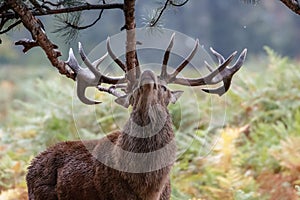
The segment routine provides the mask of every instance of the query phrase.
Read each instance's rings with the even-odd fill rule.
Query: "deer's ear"
[[[176,102],[180,97],[183,93],[184,92],[179,90],[177,91],[171,91],[171,95],[170,102],[174,104],[176,103]]]
[[[126,108],[128,108],[130,104],[130,95],[125,95],[120,97],[119,97],[116,99],[115,100],[116,103]]]

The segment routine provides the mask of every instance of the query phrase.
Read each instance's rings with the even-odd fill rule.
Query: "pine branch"
[[[69,13],[66,14],[61,16],[62,15],[56,15],[57,18],[59,23],[63,23],[63,25],[62,26],[58,25],[57,24],[58,28],[52,32],[57,33],[59,33],[62,37],[66,37],[66,42],[68,43],[74,39],[78,36],[79,30],[82,30],[87,29],[93,26],[98,22],[100,21],[104,12],[104,8],[103,10],[102,8],[98,16],[94,21],[87,25],[82,26],[81,24],[80,26],[81,20],[81,12]],[[102,0],[102,4],[106,4],[105,0]]]
[[[164,13],[170,5],[171,6],[177,7],[181,7],[183,6],[189,2],[189,0],[186,0],[182,2],[177,2],[173,0],[166,0],[163,6],[162,7],[157,9],[154,15],[154,18],[151,19],[149,25],[151,27],[155,27],[161,19]]]
[[[87,25],[83,26],[78,26],[67,21],[64,22],[70,27],[77,30],[83,30],[91,27],[97,23],[101,18],[104,10],[101,10],[97,18],[91,23]]]
[[[76,12],[74,13],[69,13],[60,15],[56,15],[55,17],[57,21],[56,26],[57,28],[53,31],[51,32],[56,33],[60,36],[63,37],[64,37],[66,42],[69,43],[69,42],[74,40],[78,36],[79,30],[73,27],[80,27],[81,21],[81,12]]]

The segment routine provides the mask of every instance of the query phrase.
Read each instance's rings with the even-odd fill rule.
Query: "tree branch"
[[[152,20],[151,19],[150,27],[156,27],[154,26],[158,23],[162,16],[164,12],[165,12],[169,5],[176,7],[181,7],[188,3],[190,1],[188,0],[183,1],[185,2],[180,3],[176,3],[172,0],[166,0],[164,4],[164,6],[163,6],[157,10],[156,15],[157,17]]]
[[[20,45],[24,47],[23,52],[25,53],[31,49],[31,48],[39,46],[38,42],[35,41],[30,39],[23,39],[21,40],[20,40],[16,42],[15,41],[15,45]]]
[[[51,15],[67,13],[82,11],[87,10],[91,10],[110,9],[119,9],[124,10],[124,4],[116,3],[112,4],[99,4],[95,5],[87,4],[84,5],[71,7],[58,9],[45,10],[44,14],[38,11],[33,11],[30,13],[34,16],[38,16]],[[4,13],[0,14],[0,18],[8,18],[12,19],[16,18],[16,17],[15,13],[11,12],[6,12],[8,13]]]
[[[13,28],[20,24],[21,23],[23,22],[20,20],[19,20],[14,23],[8,26],[5,30],[1,30],[3,26],[2,25],[1,23],[0,29],[0,31],[1,29],[0,34],[3,34],[9,31]]]
[[[166,0],[166,1],[160,12],[158,16],[155,20],[155,21],[150,24],[150,27],[154,27],[160,19],[162,16],[162,15],[166,9],[170,1],[171,0]]]
[[[58,69],[60,73],[65,75],[70,78],[75,79],[75,74],[68,71],[65,65],[65,62],[58,59],[59,56],[61,56],[61,53],[57,50],[57,46],[50,41],[47,37],[44,30],[43,30],[41,22],[33,16],[33,15],[22,1],[23,0],[7,0],[6,2],[14,12],[18,15],[24,26],[31,33],[33,40],[28,40],[26,43],[26,40],[22,40],[21,43],[23,42],[24,50],[27,48],[31,48],[35,46],[39,46],[43,49],[52,65]]]
[[[180,3],[177,4],[172,1],[170,1],[170,4],[173,6],[177,7],[181,7],[185,5],[185,4],[189,2],[189,0],[185,0],[184,2]]]
[[[295,0],[279,0],[283,3],[291,10],[295,13],[299,15],[300,15],[300,4],[299,2],[300,0],[297,0],[295,3]]]
[[[0,13],[1,13],[5,12],[8,8],[7,4],[4,2],[0,5]]]
[[[43,4],[43,5],[47,5],[48,3],[48,5],[57,7],[63,4],[63,1],[60,1],[56,3],[54,3],[50,1],[46,1],[42,0]]]
[[[45,13],[45,12],[40,4],[35,0],[29,0],[34,7],[41,13]]]
[[[104,11],[105,10],[101,10],[96,20],[95,20],[91,23],[87,25],[83,26],[77,26],[71,23],[66,21],[65,23],[72,28],[77,30],[81,30],[89,28],[95,25],[101,18]]]

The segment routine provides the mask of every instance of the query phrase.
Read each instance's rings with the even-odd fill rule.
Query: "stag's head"
[[[85,95],[85,89],[91,86],[96,87],[101,91],[109,93],[117,97],[115,102],[125,107],[133,106],[133,110],[140,109],[145,110],[149,107],[158,104],[166,108],[169,103],[175,103],[182,93],[182,91],[172,91],[168,88],[168,84],[178,84],[192,87],[196,86],[215,85],[223,82],[222,86],[211,89],[202,89],[203,92],[221,95],[227,92],[230,87],[232,77],[242,66],[246,56],[247,50],[244,49],[235,63],[231,66],[228,66],[234,58],[237,52],[233,53],[226,59],[220,54],[211,48],[210,50],[217,59],[219,65],[215,70],[205,61],[205,65],[210,72],[209,74],[203,77],[193,79],[176,77],[186,66],[187,66],[196,53],[199,45],[198,39],[192,51],[176,69],[171,73],[167,73],[167,66],[171,50],[173,46],[175,33],[173,34],[164,55],[161,72],[158,76],[152,70],[146,70],[142,72],[136,58],[136,65],[134,69],[128,71],[125,64],[116,57],[110,46],[110,38],[107,39],[107,47],[108,53],[101,58],[92,63],[89,60],[84,52],[80,42],[79,45],[79,52],[83,61],[88,68],[82,68],[78,63],[73,53],[72,49],[70,49],[68,62],[66,62],[73,70],[77,75],[76,79],[77,83],[77,94],[80,100],[86,104],[96,104],[101,102],[88,99]],[[98,67],[107,56],[108,54],[126,74],[122,77],[109,77],[102,74],[98,69]],[[102,83],[111,84],[108,88],[101,86]]]
[[[180,91],[173,91],[168,88],[166,83],[159,78],[153,71],[149,70],[144,70],[134,86],[132,91],[125,95],[120,97],[115,100],[117,103],[126,107],[132,104],[134,110],[140,109],[145,111],[148,110],[149,106],[160,105],[166,108],[170,102],[175,103],[180,96],[184,92]]]

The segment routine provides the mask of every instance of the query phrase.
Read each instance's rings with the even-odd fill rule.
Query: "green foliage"
[[[299,150],[300,134],[300,87],[298,83],[300,79],[300,69],[295,62],[280,56],[266,46],[268,57],[268,62],[249,62],[234,80],[233,87],[227,94],[225,106],[218,100],[212,105],[210,96],[199,94],[197,98],[197,104],[191,100],[192,91],[186,90],[181,103],[170,105],[170,112],[172,116],[178,149],[178,159],[172,171],[172,199],[233,200],[257,200],[285,198],[293,200],[299,198],[300,172]],[[73,93],[74,87],[72,82],[57,76],[56,72],[46,72],[45,70],[29,69],[30,73],[25,73],[23,69],[13,68],[7,71],[2,70],[0,74],[0,87],[5,95],[0,98],[1,103],[0,154],[0,189],[1,193],[0,198],[5,199],[2,195],[8,195],[21,188],[20,195],[24,194],[26,186],[24,179],[26,168],[33,157],[49,146],[60,141],[79,139],[89,139],[100,138],[107,132],[121,128],[127,119],[129,114],[128,110],[114,104],[112,98],[92,90],[87,94],[95,94],[94,98],[104,102],[90,110],[75,99]],[[212,110],[219,110],[224,112],[226,108],[226,123],[224,127],[210,127]],[[200,111],[195,115],[196,105]]]
[[[229,126],[234,128],[225,129],[216,135],[218,142],[213,151],[205,157],[199,156],[199,149],[191,147],[180,161],[175,166],[173,180],[174,187],[183,191],[191,197],[196,197],[202,199],[278,199],[282,192],[282,198],[295,199],[296,191],[293,185],[299,183],[299,171],[297,159],[299,152],[296,147],[300,132],[299,128],[300,120],[299,115],[300,111],[299,96],[300,89],[299,85],[300,71],[297,64],[285,57],[283,58],[269,48],[265,47],[268,57],[268,63],[248,63],[243,69],[256,65],[261,65],[257,72],[248,70],[241,71],[235,81],[234,86],[227,96],[228,110],[226,119]],[[285,182],[289,183],[287,188],[282,189]],[[270,184],[269,180],[273,180],[274,184]]]
[[[72,27],[78,27],[81,25],[82,21],[82,17],[81,12],[76,12],[74,13],[69,13],[57,15],[55,15],[55,17],[56,25],[55,23],[56,28],[53,32],[53,33],[57,33],[60,37],[65,38],[65,41],[69,44],[77,38],[79,34],[79,30],[78,30]]]

